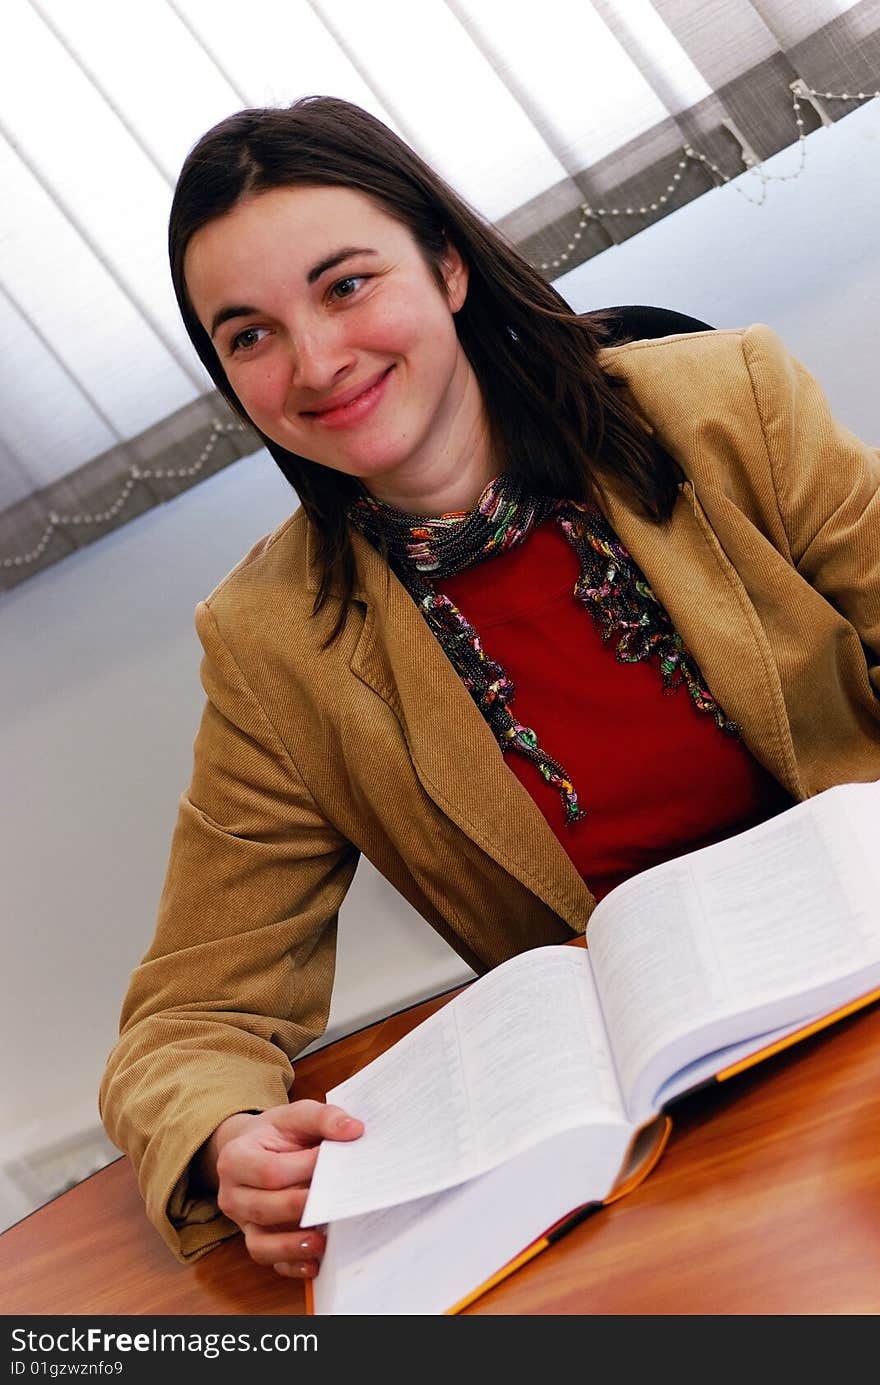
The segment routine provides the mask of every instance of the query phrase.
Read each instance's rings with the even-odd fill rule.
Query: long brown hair
[[[175,190],[169,221],[169,252],[173,284],[186,329],[212,380],[236,412],[249,422],[192,307],[182,268],[190,237],[249,195],[289,185],[338,185],[362,191],[410,230],[441,290],[445,289],[439,262],[448,243],[456,247],[470,270],[466,300],[454,319],[458,336],[482,390],[495,453],[509,475],[539,494],[578,500],[594,499],[594,481],[603,477],[657,523],[669,517],[682,476],[676,462],[647,434],[621,391],[621,382],[603,370],[596,356],[610,329],[603,313],[576,315],[554,288],[387,126],[361,108],[337,98],[312,95],[287,108],[245,109],[219,122],[198,141],[184,163]],[[322,578],[315,609],[320,609],[336,581],[350,597],[355,573],[345,509],[362,488],[356,479],[291,453],[260,433],[266,447],[292,486],[318,535]],[[342,606],[333,636],[344,624],[347,601]]]

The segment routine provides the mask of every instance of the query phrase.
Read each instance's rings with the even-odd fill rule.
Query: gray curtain
[[[711,91],[688,109],[679,110],[668,74],[632,23],[632,10],[619,0],[594,0],[593,6],[670,114],[591,167],[573,167],[571,150],[556,150],[566,178],[497,221],[500,229],[551,280],[744,170],[746,160],[764,160],[824,124],[844,117],[880,90],[880,0],[863,0],[839,15],[835,4],[786,0],[654,0],[654,8]],[[5,590],[259,448],[259,439],[236,422],[216,392],[208,391],[143,431],[116,442],[62,476],[21,496],[22,485],[8,489],[19,496],[0,510],[0,591]],[[492,34],[479,24],[480,6],[449,0],[447,5],[552,147],[553,137],[526,84],[493,54]],[[22,459],[6,441],[0,418],[0,475],[21,481]],[[800,83],[801,127],[796,122],[791,84]],[[6,398],[16,395],[16,381],[6,380]]]

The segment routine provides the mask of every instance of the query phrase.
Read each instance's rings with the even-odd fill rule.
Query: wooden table
[[[696,1093],[677,1106],[673,1136],[659,1166],[639,1189],[591,1218],[470,1308],[469,1313],[500,1315],[873,1315],[880,1312],[880,1008],[873,1006],[723,1086]],[[120,1159],[0,1235],[0,1302],[3,1314],[138,1315],[302,1314],[303,1287],[251,1262],[237,1236],[189,1267],[178,1265],[147,1221],[128,1160]],[[297,1066],[297,1095],[317,1096],[371,1059],[449,996],[424,1003],[312,1054]]]

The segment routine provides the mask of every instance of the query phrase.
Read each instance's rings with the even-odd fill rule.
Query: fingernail
[[[278,1262],[275,1266],[276,1271],[284,1275],[295,1277],[311,1278],[315,1276],[317,1272],[317,1267],[314,1261],[309,1261],[305,1263],[299,1262]]]
[[[314,1253],[314,1247],[313,1242],[307,1238],[300,1241],[297,1246],[298,1250],[306,1255],[310,1255]]]

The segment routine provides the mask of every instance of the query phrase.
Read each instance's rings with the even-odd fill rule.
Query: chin
[[[345,465],[331,466],[331,469],[339,471],[369,486],[371,481],[394,475],[406,464],[406,459],[382,457],[358,460]]]

